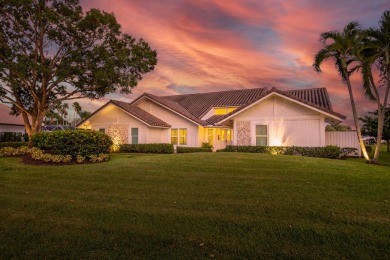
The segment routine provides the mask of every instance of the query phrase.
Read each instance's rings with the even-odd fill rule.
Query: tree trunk
[[[383,132],[385,115],[385,111],[382,106],[378,108],[378,113],[377,117],[378,121],[377,135],[375,149],[374,156],[372,160],[373,163],[378,163],[379,156],[380,152],[381,143]]]
[[[344,68],[345,79],[346,81],[349,93],[351,104],[354,120],[356,130],[359,143],[363,156],[366,160],[368,162],[370,162],[370,158],[368,154],[364,143],[362,138],[360,125],[359,124],[358,119],[355,102],[353,95],[352,88],[348,75],[347,70],[348,69]]]

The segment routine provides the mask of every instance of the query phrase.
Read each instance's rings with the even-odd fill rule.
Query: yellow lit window
[[[214,108],[214,114],[217,115],[224,115],[229,113],[235,110],[237,108]]]
[[[175,129],[171,129],[171,144],[178,145],[187,145],[187,129],[183,128],[177,128]]]

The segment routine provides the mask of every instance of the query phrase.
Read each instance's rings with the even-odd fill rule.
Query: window
[[[99,130],[97,131],[105,133],[105,128],[99,128]]]
[[[214,114],[217,115],[225,115],[235,110],[237,108],[231,108],[225,107],[227,108],[214,108]]]
[[[134,144],[138,144],[138,128],[131,128],[131,143]]]
[[[268,144],[268,126],[266,125],[256,125],[256,146],[267,146]]]
[[[171,143],[175,145],[187,145],[187,129],[185,128],[174,128],[176,129],[171,129]]]
[[[232,139],[232,130],[227,130],[227,141],[231,141]]]
[[[217,129],[217,138],[219,141],[223,140],[221,141],[225,140],[225,130],[221,129]]]

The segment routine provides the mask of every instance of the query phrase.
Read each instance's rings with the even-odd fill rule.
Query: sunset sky
[[[352,117],[347,89],[336,72],[331,62],[325,63],[320,74],[314,71],[312,67],[314,56],[321,48],[319,38],[321,33],[332,30],[341,30],[350,21],[357,21],[364,27],[375,27],[384,11],[390,9],[390,0],[272,0],[116,0],[80,0],[84,10],[95,8],[114,13],[118,21],[122,26],[122,31],[137,37],[143,37],[158,53],[158,63],[154,71],[145,75],[143,79],[130,95],[111,94],[105,99],[94,101],[85,100],[80,102],[85,110],[93,111],[111,98],[129,102],[142,93],[147,92],[157,95],[168,95],[264,87],[275,87],[282,90],[323,87],[327,88],[335,111],[348,116],[347,124],[351,124]],[[361,90],[360,76],[357,74],[353,79],[359,114],[375,109],[374,105],[366,101]]]

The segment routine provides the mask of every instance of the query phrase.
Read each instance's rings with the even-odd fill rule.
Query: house
[[[11,109],[10,107],[0,103],[0,132],[12,132],[25,133],[25,126],[23,120],[21,116],[10,115]]]
[[[257,88],[206,93],[165,96],[158,96],[146,93],[129,103],[111,100],[96,111],[88,118],[79,124],[79,128],[93,129],[105,132],[113,138],[114,143],[118,144],[125,143],[135,144],[140,143],[170,143],[181,146],[198,147],[207,142],[213,145],[215,149],[220,149],[230,144],[237,145],[300,146],[325,146],[325,123],[339,123],[347,117],[333,111],[326,88],[321,88],[282,91],[277,89]]]

